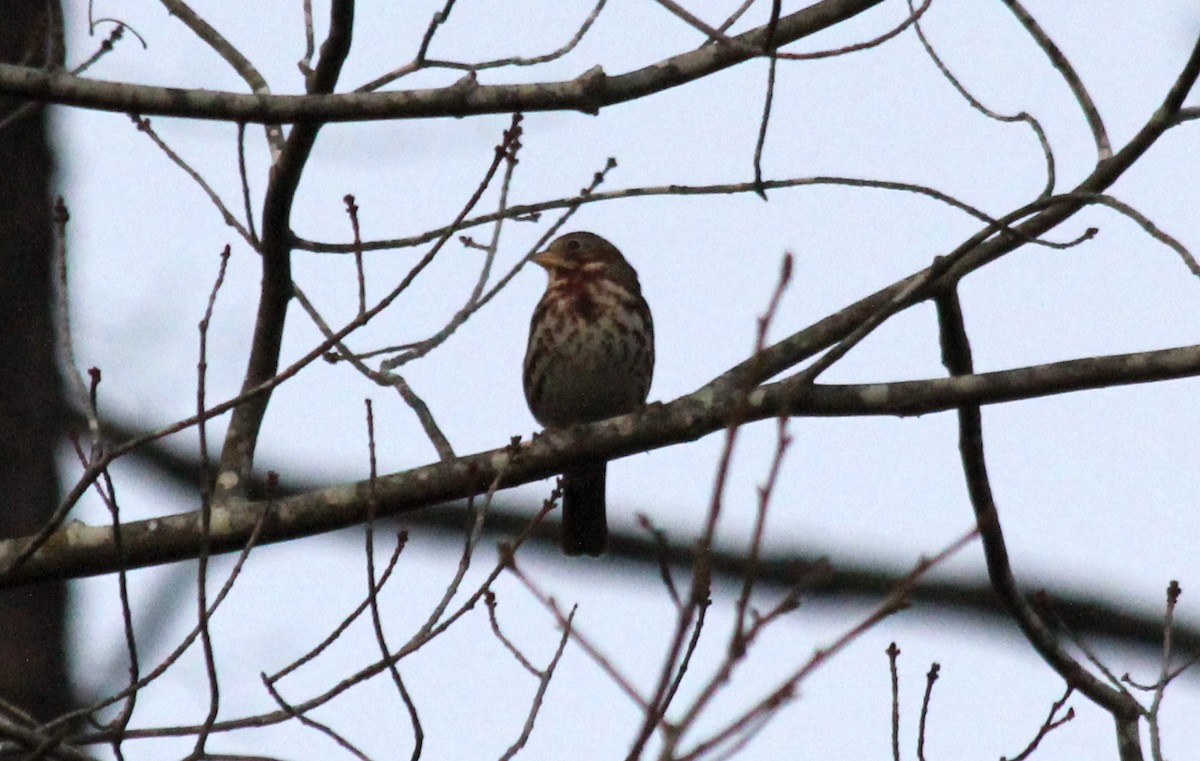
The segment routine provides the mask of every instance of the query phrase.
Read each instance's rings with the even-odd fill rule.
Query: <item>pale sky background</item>
[[[796,254],[796,271],[772,334],[784,336],[925,265],[977,230],[973,218],[924,197],[875,190],[811,187],[755,195],[634,199],[584,206],[567,226],[608,236],[637,267],[656,322],[658,362],[651,400],[673,400],[746,357],[785,250]],[[121,115],[56,109],[61,190],[71,211],[72,303],[80,365],[102,367],[101,409],[155,428],[194,411],[198,323],[225,243],[235,250],[209,338],[209,400],[224,400],[239,389],[257,301],[259,263],[195,185]],[[1195,379],[1067,395],[985,409],[987,459],[1019,583],[1073,589],[1145,611],[1159,611],[1169,579],[1182,583],[1181,620],[1199,624],[1195,432],[1200,426]],[[910,31],[874,50],[816,62],[781,62],[764,166],[768,178],[832,175],[928,184],[998,216],[1033,199],[1044,185],[1044,159],[1029,128],[985,120],[942,79]],[[890,758],[887,643],[900,645],[903,757],[915,758],[916,715],[930,662],[941,662],[925,749],[928,759],[1013,757],[1028,742],[1063,687],[1015,631],[938,613],[907,612],[881,624],[815,675],[741,756],[748,759]],[[1176,255],[1111,210],[1087,209],[1047,237],[1061,242],[1097,225],[1096,240],[1064,251],[1028,246],[966,279],[960,292],[978,371],[1196,343],[1199,285]],[[767,548],[829,551],[835,560],[874,558],[904,569],[971,527],[952,413],[906,419],[800,419],[770,515]],[[573,113],[529,114],[510,202],[529,203],[575,193],[611,155],[620,161],[604,188],[748,181],[767,68],[758,60],[595,116]],[[323,129],[298,196],[292,227],[303,238],[342,242],[351,237],[341,198],[356,195],[365,239],[406,236],[450,221],[480,179],[509,116],[335,125]],[[273,708],[257,674],[278,669],[314,645],[361,599],[366,585],[360,529],[258,550],[214,623],[223,688],[222,719]],[[1190,0],[1030,1],[1027,7],[1070,58],[1097,102],[1115,147],[1123,146],[1163,99],[1200,29],[1200,13]],[[256,462],[302,480],[358,480],[368,475],[363,398],[375,399],[381,472],[393,472],[437,459],[407,406],[344,366],[315,365],[274,394]],[[519,385],[528,319],[546,281],[531,267],[430,357],[404,369],[460,454],[489,449],[536,430]],[[1002,114],[1025,110],[1040,118],[1055,148],[1060,192],[1072,187],[1095,163],[1095,146],[1069,89],[1000,2],[937,0],[923,22],[937,51],[977,98]],[[518,735],[536,686],[494,640],[482,608],[400,666],[426,725],[425,759],[496,759]],[[521,565],[562,603],[580,603],[577,623],[641,689],[649,691],[674,618],[656,573],[531,551]],[[577,647],[568,646],[523,759],[622,758],[638,726],[636,710]],[[699,534],[722,438],[718,434],[609,465],[609,522],[628,527],[641,511],[683,544]],[[147,39],[149,51],[128,38],[88,74],[101,79],[245,91],[231,69],[154,1],[98,2],[95,15],[119,17]],[[613,0],[572,55],[540,68],[481,72],[482,83],[572,78],[598,63],[615,75],[695,47],[703,38],[650,0]],[[590,10],[589,2],[459,1],[430,55],[463,60],[544,53],[561,45]],[[1195,121],[1169,132],[1112,190],[1186,245],[1200,249]],[[714,728],[860,619],[864,608],[807,604],[774,626],[703,725]],[[301,2],[195,3],[196,9],[258,65],[277,93],[300,91]],[[422,338],[442,325],[471,291],[482,254],[451,243],[406,297],[349,342],[358,351]],[[822,378],[827,383],[941,377],[931,304],[894,317]],[[360,2],[355,42],[338,89],[353,88],[409,60],[439,2]],[[423,620],[457,564],[457,547],[416,531],[382,600],[391,641],[401,643]],[[122,672],[115,576],[74,584],[75,668],[87,693]],[[317,712],[376,759],[409,757],[408,717],[384,675]],[[240,211],[233,125],[153,118],[155,129]],[[150,665],[175,645],[194,620],[194,590],[165,605],[163,585],[194,583],[191,564],[130,574],[137,619],[165,630],[143,654]],[[745,428],[728,489],[721,542],[744,541],[775,438],[771,421]],[[198,723],[208,708],[199,650],[140,697],[134,727]],[[353,315],[356,291],[351,257],[296,253],[293,277],[334,324]],[[209,749],[301,759],[348,757],[320,734],[294,724],[213,737]],[[502,625],[540,666],[549,661],[558,637],[554,621],[512,578],[497,584]],[[1110,718],[1075,695],[1076,720],[1047,738],[1035,758],[1117,758]],[[378,656],[365,618],[326,658],[281,685],[291,701],[325,689]],[[1200,690],[1193,674],[1170,688],[1163,711],[1165,753],[1176,760],[1200,755]],[[196,509],[196,499],[123,465],[116,488],[130,519]],[[879,35],[906,16],[906,4],[892,0],[849,23],[787,49],[822,50]],[[719,588],[685,694],[714,668],[732,622],[734,590]],[[385,294],[425,248],[368,254],[369,297]],[[515,265],[549,223],[506,223],[496,273]],[[67,2],[70,61],[84,59],[109,29],[87,39],[85,3]],[[320,340],[298,305],[292,307],[283,356],[288,363]],[[1154,661],[1095,642],[1112,671],[1153,681]],[[185,756],[192,741],[127,742],[128,759]],[[268,162],[260,128],[247,128],[256,213]],[[981,549],[973,543],[941,572],[981,576]],[[690,10],[716,24],[738,3],[690,1]],[[505,495],[535,506],[550,490],[549,480]],[[436,86],[458,78],[453,72],[402,80],[403,87]],[[464,589],[490,568],[493,548],[482,548]],[[73,516],[95,524],[108,517],[94,500]],[[766,18],[764,1],[734,31]]]

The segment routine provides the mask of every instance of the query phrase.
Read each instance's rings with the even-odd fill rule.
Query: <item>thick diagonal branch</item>
[[[294,126],[272,171],[264,202],[260,253],[263,267],[261,292],[250,356],[242,388],[243,393],[259,387],[274,377],[277,372],[288,303],[292,295],[291,259],[292,237],[290,221],[295,194],[321,125],[315,121]],[[218,500],[243,493],[251,472],[259,433],[271,394],[268,390],[248,399],[233,412],[222,452],[216,494]],[[338,0],[331,5],[330,32],[321,50],[321,57],[309,84],[311,92],[331,93],[351,46],[355,0]]]
[[[1127,693],[1113,688],[1091,673],[1063,647],[1056,635],[1019,590],[1010,564],[998,511],[991,488],[985,458],[980,405],[966,404],[958,408],[960,451],[968,492],[982,541],[991,585],[1033,648],[1065,681],[1112,715],[1117,725],[1122,761],[1131,761],[1142,758],[1138,738],[1139,704]],[[960,377],[973,373],[973,361],[956,290],[948,289],[936,297],[943,362],[952,376]]]

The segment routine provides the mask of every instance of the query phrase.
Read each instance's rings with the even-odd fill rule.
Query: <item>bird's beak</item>
[[[531,257],[530,261],[547,270],[558,268],[566,267],[566,262],[561,255],[551,249],[549,249],[538,253]]]

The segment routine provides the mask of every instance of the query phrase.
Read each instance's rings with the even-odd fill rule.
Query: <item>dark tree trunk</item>
[[[36,532],[53,510],[59,498],[55,458],[65,419],[57,369],[52,313],[52,247],[51,188],[53,165],[44,110],[40,109],[0,128],[0,538]],[[65,661],[65,584],[49,583],[0,592],[0,697],[43,720],[69,709],[71,699]],[[0,23],[0,61],[35,66],[58,65],[62,48],[59,6],[44,0],[3,0]],[[0,97],[0,122],[21,104]]]

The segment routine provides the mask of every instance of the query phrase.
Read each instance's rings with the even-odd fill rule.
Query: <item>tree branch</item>
[[[965,404],[989,404],[1067,392],[1200,375],[1200,345],[1162,350],[1084,359],[976,375],[892,383],[800,386],[784,381],[759,387],[737,405],[748,421],[787,416],[821,416],[915,415],[956,409]],[[713,394],[708,386],[667,404],[651,404],[641,412],[567,430],[544,433],[531,442],[468,455],[449,463],[434,463],[377,479],[378,516],[400,514],[480,492],[504,469],[503,488],[540,480],[560,472],[566,463],[585,455],[609,459],[690,441],[726,428],[734,400]],[[366,521],[370,483],[364,481],[337,485],[268,502],[260,501],[213,507],[211,547],[213,552],[235,551],[243,547],[257,523],[266,514],[261,543],[275,542],[347,527]],[[89,526],[76,522],[64,526],[20,566],[9,569],[30,538],[0,541],[0,588],[21,585],[37,579],[85,576],[112,572],[119,566],[110,526]],[[129,569],[196,557],[201,539],[199,512],[190,512],[126,524],[122,534]]]
[[[20,96],[31,100],[110,111],[259,123],[338,122],[404,118],[423,118],[491,113],[576,110],[593,114],[603,107],[636,99],[687,83],[761,55],[769,30],[765,24],[733,38],[737,45],[708,45],[619,76],[608,77],[598,65],[574,80],[518,85],[478,85],[466,79],[447,87],[395,92],[286,96],[146,86],[101,81],[21,66],[0,65],[0,95]],[[826,0],[780,19],[773,38],[775,46],[787,44],[849,19],[881,3],[884,0]]]
[[[291,212],[297,188],[321,126],[320,122],[294,125],[271,173],[263,208],[260,252],[263,268],[262,287],[249,360],[242,388],[243,393],[261,386],[277,374],[288,303],[292,296],[291,259]],[[225,438],[216,493],[217,500],[243,494],[251,473],[258,435],[272,394],[268,391],[255,395],[234,410]],[[330,11],[330,32],[321,49],[321,58],[309,81],[310,92],[332,92],[350,49],[354,14],[354,0],[333,0]]]

